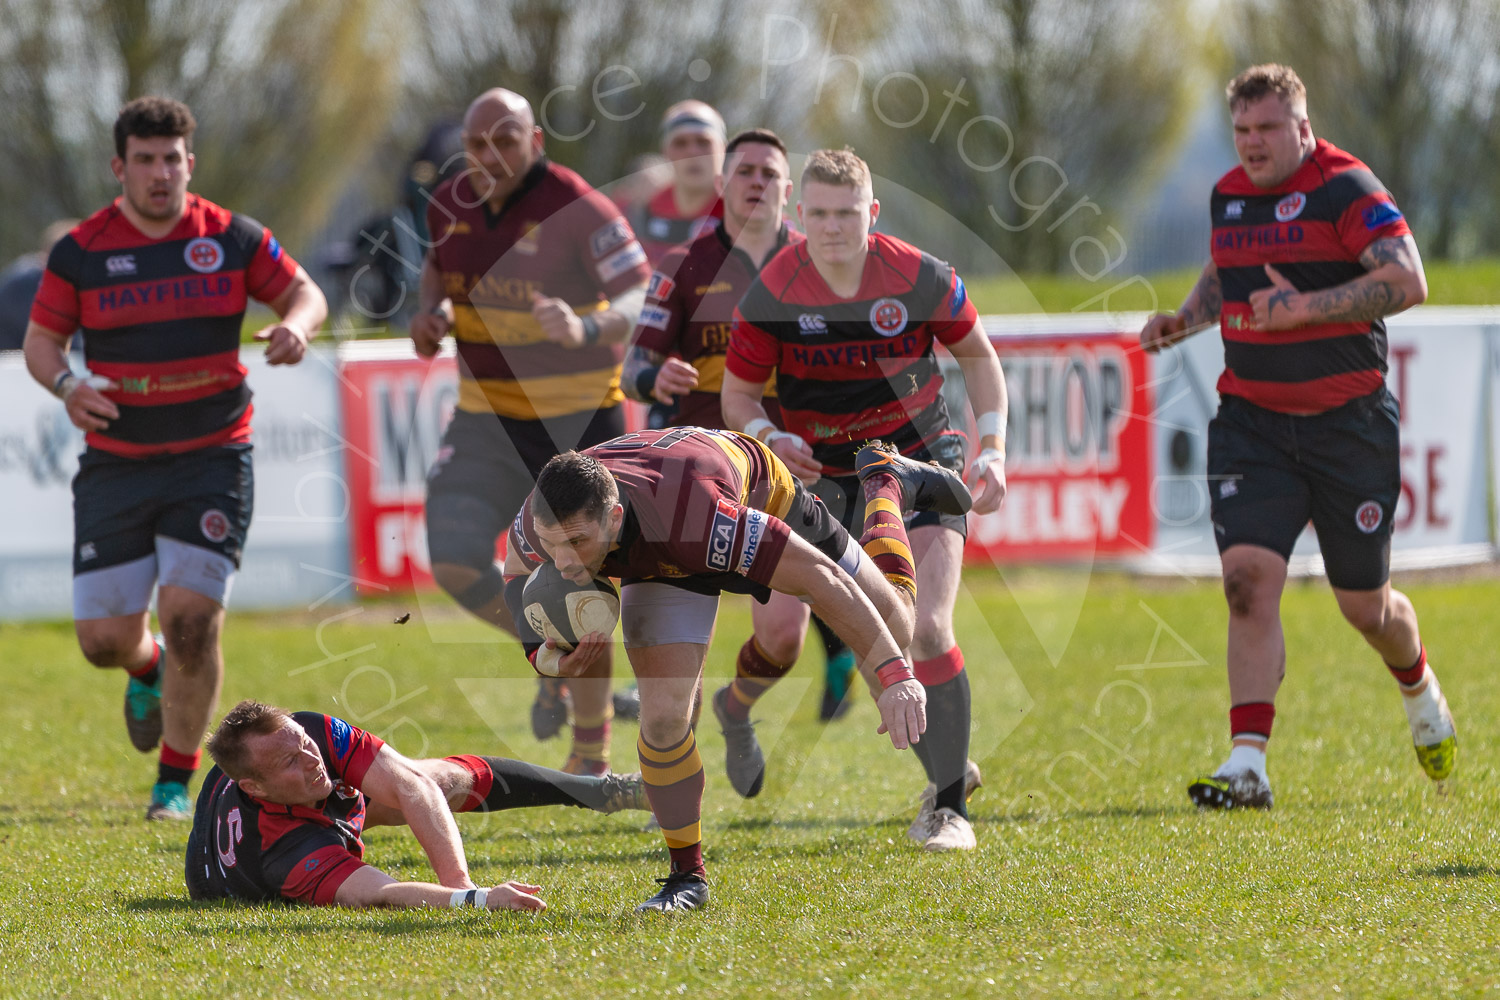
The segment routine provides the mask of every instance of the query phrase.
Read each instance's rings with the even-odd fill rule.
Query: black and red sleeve
[[[50,252],[40,285],[33,301],[30,316],[31,321],[46,329],[63,337],[71,336],[78,326],[81,313],[80,299],[78,290],[84,257],[84,250],[70,233],[57,243]]]

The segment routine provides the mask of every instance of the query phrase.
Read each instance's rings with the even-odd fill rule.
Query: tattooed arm
[[[1218,321],[1222,307],[1222,292],[1220,278],[1214,264],[1211,260],[1205,267],[1194,287],[1176,314],[1155,314],[1142,330],[1140,341],[1143,349],[1152,353],[1174,344]]]
[[[1373,241],[1358,258],[1367,274],[1332,288],[1301,293],[1270,265],[1266,270],[1272,281],[1272,286],[1251,293],[1250,300],[1256,327],[1263,330],[1279,330],[1320,323],[1365,322],[1388,316],[1420,303],[1428,297],[1425,273],[1414,240],[1408,235]]]

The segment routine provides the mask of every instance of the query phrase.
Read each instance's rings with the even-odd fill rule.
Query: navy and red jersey
[[[250,440],[251,394],[239,356],[240,332],[248,298],[271,302],[286,289],[298,267],[266,227],[190,193],[183,218],[167,236],[156,240],[141,233],[125,216],[117,201],[79,224],[53,248],[30,314],[32,321],[65,339],[81,326],[87,365],[93,374],[113,379],[121,387],[105,394],[121,411],[105,430],[86,433],[88,446],[128,458],[181,452]]]
[[[1287,181],[1275,188],[1258,188],[1238,166],[1218,181],[1212,194],[1212,256],[1224,293],[1221,320],[1226,366],[1217,386],[1219,393],[1238,396],[1272,411],[1307,414],[1327,411],[1381,388],[1387,368],[1387,339],[1383,320],[1310,325],[1291,330],[1264,332],[1253,329],[1249,294],[1272,284],[1263,267],[1270,263],[1302,293],[1340,285],[1366,274],[1359,255],[1375,240],[1410,235],[1406,221],[1387,190],[1361,161],[1320,139],[1313,152]]]
[[[698,371],[698,387],[680,399],[680,407],[672,423],[679,426],[723,427],[720,397],[735,308],[760,270],[745,252],[735,247],[721,222],[697,239],[673,248],[658,264],[648,287],[647,303],[642,312],[635,336],[635,344],[663,355],[677,355]],[[772,257],[780,248],[803,241],[802,235],[783,222]],[[773,397],[774,386],[767,387]]]
[[[979,321],[959,275],[949,265],[900,240],[881,234],[871,234],[860,286],[853,299],[838,298],[818,272],[804,244],[786,247],[767,264],[736,309],[727,363],[728,371],[747,381],[762,381],[774,372],[784,428],[807,440],[827,475],[851,474],[857,449],[867,440],[881,437],[907,453],[949,429],[934,341],[949,345],[963,338]]]
[[[427,220],[434,244],[431,252],[456,313],[455,335],[460,370],[459,410],[532,420],[616,406],[624,399],[618,384],[622,349],[618,344],[566,348],[548,340],[532,314],[532,299],[538,295],[563,299],[581,316],[605,310],[609,298],[648,281],[650,271],[640,244],[616,206],[573,171],[540,158],[496,214],[472,185],[473,173],[467,170],[439,186],[428,203]]]
[[[755,592],[742,586],[744,580],[767,588],[791,531],[785,522],[797,485],[785,467],[758,441],[736,432],[687,427],[633,432],[583,451],[599,460],[616,479],[625,513],[621,532],[600,573],[630,581],[651,578],[713,593],[723,590]],[[529,495],[510,530],[508,544],[531,569],[547,559],[534,526]]]
[[[674,186],[668,185],[660,190],[631,213],[631,221],[640,239],[648,260],[653,267],[657,266],[673,247],[696,239],[705,233],[712,224],[723,216],[723,201],[717,197],[705,212],[691,216],[682,214],[677,205]]]
[[[335,790],[317,806],[292,806],[270,803],[249,795],[215,765],[206,775],[198,798],[186,855],[186,874],[191,896],[196,899],[231,898],[254,902],[281,900],[331,905],[342,882],[364,865],[362,835],[367,803],[359,787],[385,742],[339,718],[314,712],[296,712],[290,717],[317,745]]]

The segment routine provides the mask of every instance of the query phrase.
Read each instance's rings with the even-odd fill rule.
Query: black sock
[[[812,622],[816,627],[824,646],[825,658],[831,661],[848,647],[832,629],[829,625],[816,615],[812,615]]]
[[[605,778],[575,775],[506,758],[484,756],[479,758],[489,765],[493,778],[479,811],[492,811],[539,806],[570,805],[599,811],[605,807]]]
[[[949,808],[966,819],[965,775],[969,750],[971,711],[970,689],[966,671],[960,671],[953,679],[927,689],[927,729],[913,749],[921,761],[929,781],[938,786],[933,808]]]
[[[192,769],[174,767],[158,762],[158,783],[174,782],[183,784],[185,786],[189,783],[194,773]]]

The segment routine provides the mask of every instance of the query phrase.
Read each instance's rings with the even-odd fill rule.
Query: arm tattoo
[[[1373,280],[1367,276],[1324,291],[1310,294],[1307,300],[1308,312],[1322,322],[1362,322],[1374,320],[1400,310],[1406,302],[1406,293],[1394,283],[1382,280]]]
[[[1408,237],[1379,239],[1373,242],[1361,253],[1359,260],[1368,272],[1388,264],[1394,264],[1405,270],[1415,271],[1417,266]]]
[[[637,391],[636,384],[640,374],[648,368],[659,367],[667,360],[667,355],[636,345],[631,347],[623,366],[621,377],[621,388],[625,395],[639,402],[649,403],[654,400],[642,397]]]
[[[1267,316],[1269,317],[1274,313],[1274,309],[1278,306],[1289,310],[1287,302],[1296,292],[1292,290],[1279,290],[1271,295],[1267,304]]]
[[[1193,290],[1190,294],[1181,311],[1189,327],[1196,327],[1218,320],[1222,310],[1222,288],[1217,268],[1202,274]]]

